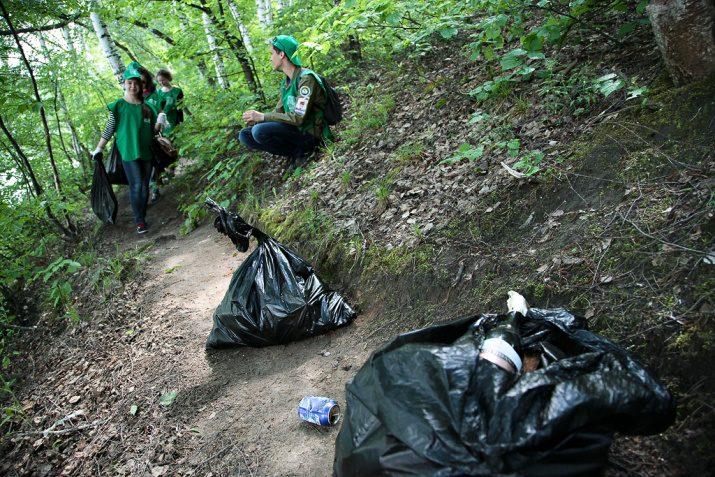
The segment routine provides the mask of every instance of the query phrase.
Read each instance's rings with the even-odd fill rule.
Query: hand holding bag
[[[109,154],[106,166],[106,174],[110,184],[124,185],[128,185],[128,181],[124,170],[122,158],[117,146],[117,142],[115,139]]]
[[[168,138],[160,136],[156,136],[153,140],[150,146],[154,157],[154,165],[158,173],[163,171],[172,164],[178,160],[178,151],[173,146]]]

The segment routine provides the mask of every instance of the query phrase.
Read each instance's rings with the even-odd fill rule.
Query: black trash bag
[[[155,137],[150,144],[150,148],[153,156],[152,162],[154,166],[156,174],[160,174],[173,164],[177,162],[178,157],[172,157],[161,147],[157,141],[158,138]]]
[[[124,170],[122,158],[117,146],[116,139],[110,149],[110,153],[107,160],[106,171],[108,179],[111,184],[124,185],[128,185],[128,180]]]
[[[96,216],[105,223],[115,224],[118,211],[118,203],[108,178],[103,164],[101,155],[99,155],[95,161],[95,167],[91,189],[91,207]]]
[[[586,320],[562,309],[546,310],[531,309],[520,328],[525,349],[535,351],[558,348],[566,356],[519,375],[510,373],[477,356],[485,331],[496,315],[472,316],[400,336],[376,351],[346,387],[346,413],[335,446],[334,475],[338,477],[387,475],[472,476],[604,476],[614,432],[644,435],[661,433],[675,421],[675,401],[666,387],[654,379],[633,356],[607,340],[586,330]]]
[[[229,236],[240,251],[246,251],[251,234],[258,240],[258,246],[245,260],[235,272],[225,296],[213,315],[213,328],[206,342],[206,350],[240,346],[261,347],[288,343],[328,332],[351,323],[357,315],[340,294],[328,288],[320,279],[311,266],[292,251],[271,237],[245,223],[238,215],[231,213],[208,198],[206,202],[212,211],[218,214],[214,224],[220,232]]]

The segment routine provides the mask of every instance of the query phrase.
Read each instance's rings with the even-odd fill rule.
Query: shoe
[[[154,192],[151,194],[150,204],[154,204],[158,202],[161,198],[161,195],[159,191],[158,190]]]
[[[316,155],[316,150],[312,150],[301,154],[297,154],[289,158],[289,163],[288,172],[292,172],[301,167],[302,167],[311,159]]]
[[[137,233],[142,234],[147,232],[148,230],[148,225],[144,222],[141,223],[137,225]]]

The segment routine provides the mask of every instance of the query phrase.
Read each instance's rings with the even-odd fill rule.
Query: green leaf
[[[138,410],[138,406],[136,405],[132,405],[130,408],[130,413],[135,416]]]
[[[616,81],[611,81],[605,82],[600,86],[599,91],[604,94],[605,97],[608,97],[612,93],[622,88],[626,84],[621,80]]]
[[[601,82],[609,80],[615,77],[617,77],[617,74],[615,73],[611,73],[606,75],[605,75],[598,78],[593,81],[596,82]]]
[[[178,395],[178,391],[172,391],[166,393],[160,397],[158,401],[160,405],[167,406],[172,405]]]
[[[473,160],[482,156],[483,154],[483,149],[481,148],[476,148],[468,151],[464,153],[464,157]]]
[[[165,271],[167,274],[171,273],[175,270],[179,268],[183,267],[183,265],[177,265],[179,266],[172,267],[168,269]]]
[[[502,57],[501,66],[503,70],[507,70],[515,68],[523,64],[523,62],[517,57],[522,56],[527,54],[526,50],[519,48],[515,48]]]
[[[452,27],[448,27],[440,30],[440,33],[443,38],[448,39],[454,36],[458,33],[457,29]]]
[[[491,45],[487,45],[483,50],[482,52],[487,60],[490,61],[494,59],[495,55],[493,49]]]
[[[619,30],[617,37],[620,40],[629,33],[636,29],[636,25],[637,27],[637,22],[631,22],[624,24]]]
[[[537,52],[542,50],[544,41],[544,37],[540,35],[535,32],[533,32],[521,38],[520,41],[522,45],[527,51],[532,52]]]
[[[203,432],[200,430],[196,428],[192,428],[191,427],[190,432],[198,434],[202,434]]]

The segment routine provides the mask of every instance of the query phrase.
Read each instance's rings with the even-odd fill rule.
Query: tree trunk
[[[3,2],[0,0],[0,9],[9,27],[23,62],[27,68],[36,99],[42,105],[42,101],[34,74],[30,64],[24,52],[24,50],[6,9]],[[57,169],[53,155],[50,133],[44,106],[41,106],[39,111],[45,134],[45,140],[47,148],[55,186],[58,193],[62,194],[62,190]],[[48,216],[56,221],[56,225],[69,237],[75,237],[76,228],[71,219],[68,213],[64,213],[67,224],[67,228],[63,227],[56,218],[47,204],[46,209]],[[14,139],[3,123],[2,128],[6,135],[12,142]],[[16,149],[19,151],[19,144]],[[29,167],[29,160],[27,164]]]
[[[265,98],[263,92],[259,89],[260,84],[249,54],[242,42],[229,30],[223,17],[217,18],[211,9],[206,4],[205,0],[201,0],[202,5],[208,10],[203,12],[210,16],[209,17],[214,25],[218,26],[219,30],[228,44],[231,50],[235,55],[237,60],[241,66],[248,88],[251,93],[259,95],[261,100],[265,105]],[[222,7],[219,11],[223,12]],[[221,7],[220,1],[218,6]]]
[[[59,103],[59,106],[65,117],[65,122],[71,133],[72,141],[72,147],[75,155],[74,159],[78,164],[82,164],[82,153],[79,140],[74,126],[71,120],[64,98],[60,89],[59,82],[53,70],[51,73],[52,81],[54,85],[56,93],[56,99],[55,104]],[[39,40],[44,54],[49,64],[52,61],[50,53],[44,40],[44,36],[39,31]],[[56,111],[57,119],[57,124],[59,136],[64,147],[64,142],[62,138],[61,124]],[[71,166],[74,167],[73,160],[67,155]]]
[[[347,43],[341,44],[341,49],[348,57],[352,62],[357,62],[362,60],[361,50],[361,46],[358,34],[356,33],[347,35],[348,40]],[[333,0],[333,5],[336,6],[340,5],[342,0]]]
[[[1,114],[0,117],[0,127],[12,145],[24,165],[24,170],[23,174],[29,175],[32,186],[35,190],[36,196],[40,196],[44,192],[42,186],[37,180],[28,158],[24,153],[15,139],[7,128]],[[76,237],[74,225],[71,230],[63,226],[54,214],[48,205],[45,205],[45,211],[48,217],[66,237]],[[0,5],[4,11],[4,8],[2,1],[0,1]],[[4,12],[6,19],[8,13]]]
[[[715,37],[714,33],[715,17],[715,6],[712,0],[651,0],[646,8],[647,13],[652,25],[656,40],[672,79],[676,86],[681,86],[704,78],[715,72]]]
[[[92,10],[90,17],[101,46],[109,63],[113,73],[117,79],[118,83],[122,83],[125,66],[120,54],[111,36],[107,30],[106,26],[101,20],[98,14]],[[90,0],[91,7],[94,11],[99,9],[99,5],[97,0]]]
[[[212,88],[215,87],[215,80],[209,75],[208,68],[204,59],[199,57],[196,62],[196,67],[200,78],[208,83]],[[176,1],[172,0],[173,7],[179,19],[181,30],[187,32],[191,32],[191,37],[195,39],[196,38],[188,24],[188,20],[185,14],[180,11]]]
[[[269,22],[266,5],[266,0],[256,0],[257,12],[258,19],[260,25],[263,30],[267,30],[270,26],[272,22]]]
[[[214,62],[219,84],[220,84],[223,89],[230,89],[230,84],[227,78],[226,70],[222,59],[219,52],[216,39],[214,35],[214,23],[206,12],[202,13],[204,27],[210,50],[213,52],[214,58]]]
[[[242,17],[238,8],[232,0],[226,0],[233,17],[238,27],[242,37],[244,46],[249,53],[253,50],[250,34],[247,28],[243,22]]]
[[[65,26],[67,27],[63,27],[63,35],[66,43],[71,54],[72,60],[76,62],[77,58],[77,55],[72,38],[71,37],[71,33],[69,27]]]
[[[264,1],[265,11],[266,18],[268,26],[272,27],[274,22],[273,13],[272,0],[262,0]]]

